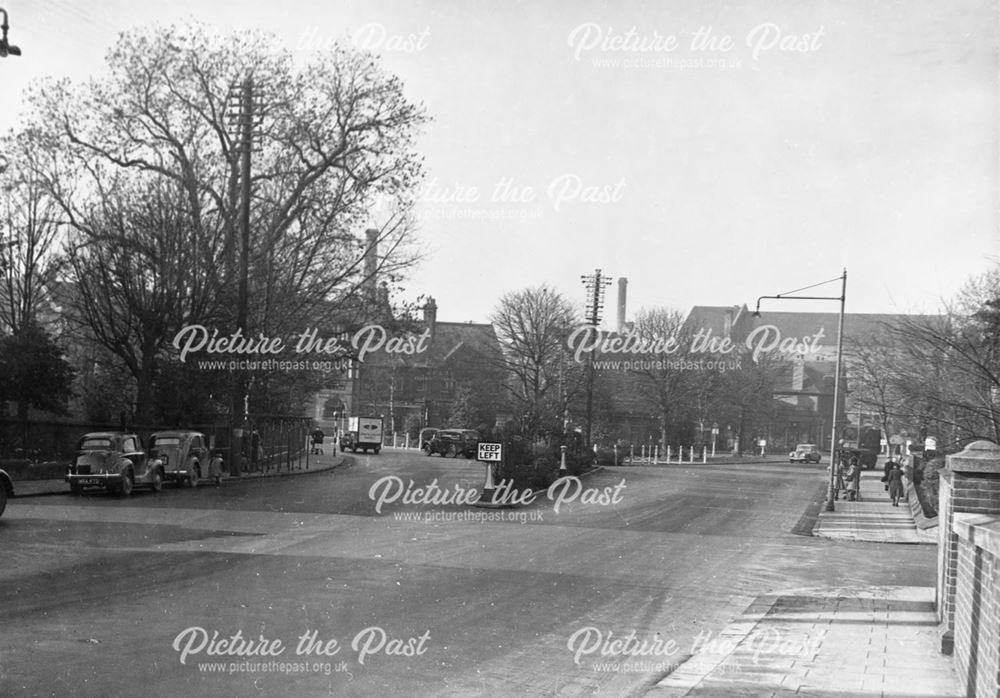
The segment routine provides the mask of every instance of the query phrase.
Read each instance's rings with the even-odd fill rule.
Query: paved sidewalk
[[[957,697],[963,695],[952,659],[937,652],[938,634],[933,602],[934,589],[922,587],[799,589],[759,598],[716,638],[711,638],[688,660],[647,694],[654,697],[681,696],[858,696]]]
[[[310,455],[309,467],[298,468],[290,471],[285,469],[260,472],[244,473],[238,477],[223,476],[222,485],[271,477],[301,475],[329,470],[341,466],[344,462],[344,454],[338,452],[337,456],[331,455]],[[69,494],[69,486],[63,478],[58,479],[14,481],[15,498],[42,496],[60,494]],[[200,487],[214,487],[210,480],[203,480]]]
[[[951,657],[940,654],[933,587],[873,587],[865,588],[826,588],[790,590],[760,597],[716,637],[708,638],[687,661],[656,685],[647,695],[664,698],[683,696],[820,696],[829,698],[849,696],[914,696],[955,697],[964,695]],[[812,535],[842,541],[917,544],[937,544],[937,527],[921,529],[914,523],[914,509],[905,501],[893,508],[881,481],[882,469],[862,472],[860,502],[836,501],[834,513],[821,509]]]
[[[825,505],[820,509],[818,521],[813,530],[814,536],[844,540],[889,543],[937,544],[937,528],[919,529],[914,522],[912,509],[904,499],[898,507],[893,507],[881,480],[882,468],[863,472],[860,484],[861,500],[852,502],[843,499],[835,500],[835,512],[825,512]]]

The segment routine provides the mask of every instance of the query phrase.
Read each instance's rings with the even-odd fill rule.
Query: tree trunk
[[[17,418],[20,426],[21,438],[21,446],[24,457],[29,457],[29,440],[30,436],[29,414],[29,401],[22,399],[17,402]]]
[[[143,425],[152,424],[154,398],[153,389],[155,374],[155,362],[151,359],[144,358],[140,365],[140,369],[136,378],[137,386],[134,422]]]

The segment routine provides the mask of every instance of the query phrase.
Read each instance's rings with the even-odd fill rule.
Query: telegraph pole
[[[581,276],[581,280],[585,285],[587,296],[585,311],[585,321],[596,329],[600,325],[604,303],[605,291],[612,281],[608,275],[602,275],[602,270],[598,268],[593,274]],[[591,350],[588,365],[587,396],[586,407],[586,429],[585,436],[588,450],[592,448],[593,396],[596,348]]]
[[[251,76],[247,76],[238,87],[231,90],[228,102],[237,109],[235,114],[230,113],[230,124],[236,126],[237,131],[240,157],[239,177],[240,187],[239,231],[240,235],[238,281],[235,327],[246,337],[248,333],[248,293],[250,226],[251,176],[251,158],[253,139],[254,113],[253,81]],[[247,378],[245,371],[238,370],[233,373],[231,404],[231,433],[230,476],[239,476],[241,469],[242,444],[248,411]],[[236,262],[233,255],[230,262]]]

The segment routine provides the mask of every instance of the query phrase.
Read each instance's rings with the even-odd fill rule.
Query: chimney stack
[[[626,307],[627,285],[627,278],[621,276],[618,280],[617,326],[616,329],[619,334],[623,334],[626,330]]]
[[[430,330],[432,337],[433,335],[436,322],[437,308],[435,300],[433,297],[428,297],[427,301],[423,309],[423,317],[426,328]]]

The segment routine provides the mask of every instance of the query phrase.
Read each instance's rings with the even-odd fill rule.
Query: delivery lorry
[[[356,454],[360,450],[366,453],[371,450],[376,454],[380,453],[383,437],[383,424],[381,418],[351,417],[348,422],[348,433],[344,435],[349,438],[342,441],[342,449],[349,449]],[[349,444],[345,446],[345,442]]]

